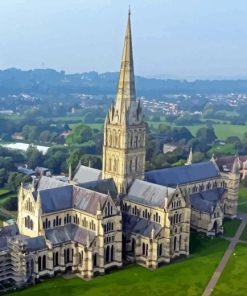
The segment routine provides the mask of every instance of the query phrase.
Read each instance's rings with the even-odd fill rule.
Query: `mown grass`
[[[44,295],[49,296],[53,295],[90,296],[95,295],[99,296],[104,295],[111,296],[120,295],[129,296],[133,295],[137,296],[154,295],[186,295],[190,296],[201,295],[203,291],[225,251],[228,245],[228,241],[218,238],[211,239],[198,234],[191,233],[191,254],[190,258],[178,261],[169,265],[160,268],[154,271],[148,270],[139,266],[132,266],[105,276],[99,277],[87,282],[78,278],[66,279],[59,277],[45,281],[31,288],[11,294],[13,296],[39,296]]]
[[[5,194],[9,192],[9,190],[5,188],[0,188],[0,198],[1,196],[1,195]]]
[[[224,232],[224,236],[229,237],[234,237],[235,234],[237,230],[241,223],[241,221],[237,219],[233,219],[235,220],[225,220],[223,226]]]
[[[247,126],[245,125],[241,125],[223,124],[215,124],[211,125],[213,126],[215,133],[218,139],[223,140],[230,136],[236,136],[242,139],[244,134],[247,130]],[[189,125],[185,125],[185,127],[189,129],[191,133],[195,136],[199,128],[206,127],[206,125],[202,124],[199,125],[195,125],[191,126]],[[161,123],[167,123],[165,122],[151,122],[149,121],[148,123],[150,126],[153,125],[153,127],[157,128]]]
[[[247,279],[246,275],[247,265],[247,245],[238,243],[236,247],[225,268],[212,294],[212,295],[217,296],[235,296],[233,295],[240,296],[246,296]]]
[[[243,231],[241,235],[240,240],[242,240],[247,241],[247,226],[246,226]]]
[[[1,195],[0,198],[0,206],[4,207],[5,203],[11,199],[16,197],[18,195],[15,193],[10,193],[2,197]]]
[[[238,211],[240,212],[247,213],[247,187],[240,186],[239,192],[239,196],[238,203],[246,202],[246,203],[241,205],[240,203],[238,206]]]

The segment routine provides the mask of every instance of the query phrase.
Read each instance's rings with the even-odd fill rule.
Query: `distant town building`
[[[165,154],[169,152],[172,152],[178,148],[178,146],[174,144],[169,144],[167,143],[163,145],[163,153]]]

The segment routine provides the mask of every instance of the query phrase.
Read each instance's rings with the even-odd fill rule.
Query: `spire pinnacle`
[[[131,25],[131,19],[130,15],[131,15],[130,9],[129,7],[127,26],[125,35],[124,46],[122,56],[121,66],[120,71],[118,87],[118,91],[116,99],[116,110],[121,113],[123,110],[124,105],[126,106],[128,110],[132,102],[136,100],[135,91],[134,75],[133,54],[132,46]]]
[[[187,159],[186,165],[191,165],[193,162],[193,151],[191,146],[190,150],[189,155]]]

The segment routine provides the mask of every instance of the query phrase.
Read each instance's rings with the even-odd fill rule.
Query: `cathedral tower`
[[[136,101],[134,74],[131,29],[130,16],[130,12],[129,12],[124,44],[117,94],[115,103],[110,108],[106,117],[104,128],[103,159],[103,178],[113,178],[119,193],[121,194],[125,194],[134,179],[144,179],[145,161],[145,124],[143,118],[143,114],[140,101]]]

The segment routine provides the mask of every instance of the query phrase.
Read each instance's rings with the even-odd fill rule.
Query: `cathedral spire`
[[[124,111],[124,105],[128,110],[132,102],[136,100],[135,93],[134,73],[133,56],[132,46],[131,25],[131,18],[130,9],[129,9],[127,25],[125,36],[123,51],[120,71],[118,87],[118,91],[116,99],[116,109],[120,114]]]
[[[191,165],[193,162],[193,151],[191,146],[189,153],[189,155],[187,159],[186,165]]]

